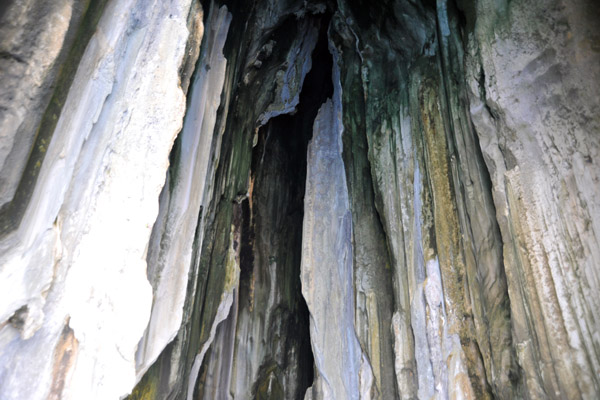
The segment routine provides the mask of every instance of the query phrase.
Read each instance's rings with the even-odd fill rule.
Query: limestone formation
[[[386,0],[370,2],[359,0],[7,0],[0,4],[0,399],[314,399],[595,399],[600,397],[600,130],[600,6],[596,0]]]

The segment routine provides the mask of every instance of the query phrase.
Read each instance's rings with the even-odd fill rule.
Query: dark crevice
[[[331,15],[322,16],[319,38],[312,55],[312,68],[305,78],[296,112],[292,115],[283,115],[273,118],[258,131],[258,142],[252,153],[251,180],[249,197],[242,205],[243,212],[240,289],[240,309],[250,309],[268,306],[260,303],[259,287],[267,275],[269,266],[277,264],[277,286],[283,298],[275,307],[267,324],[267,342],[283,341],[283,354],[272,353],[262,362],[258,377],[252,389],[253,397],[262,398],[267,387],[282,389],[281,398],[294,398],[303,399],[307,388],[312,384],[314,377],[314,361],[310,342],[309,321],[309,311],[301,292],[300,271],[302,247],[302,232],[307,161],[306,157],[308,144],[312,136],[313,123],[321,106],[333,93],[332,72],[333,60],[328,48],[327,29]],[[287,374],[296,378],[296,389],[293,394],[283,383],[283,377]],[[274,383],[266,384],[274,379]]]
[[[480,68],[478,79],[477,78],[478,84],[479,92],[481,100],[486,110],[494,122],[494,123],[498,120],[498,115],[490,106],[487,101],[487,96],[485,84],[486,76],[485,78],[485,73],[481,65]]]
[[[321,106],[333,93],[332,72],[333,60],[328,48],[327,30],[331,15],[325,15],[320,17],[319,39],[312,54],[312,68],[305,78],[297,109],[292,115],[283,115],[273,118],[257,132],[258,140],[252,151],[248,194],[240,194],[233,201],[234,214],[233,223],[240,228],[239,258],[240,274],[237,315],[238,321],[248,320],[244,314],[250,318],[250,326],[262,325],[265,333],[259,338],[249,338],[260,342],[266,349],[252,386],[247,388],[253,398],[277,398],[302,399],[314,380],[314,360],[310,342],[309,311],[301,292],[300,270],[302,251],[302,233],[308,144],[311,138],[314,121]],[[194,396],[202,398],[212,391],[224,389],[214,387],[215,374],[220,375],[211,359],[218,357],[212,345],[202,363]],[[267,40],[277,41],[277,46],[290,47],[286,41],[295,35],[297,28],[289,28],[290,22],[277,26]],[[247,345],[243,325],[238,325],[236,334],[235,357],[243,357]],[[273,287],[277,294],[273,304],[269,294]],[[260,79],[261,69],[253,79]],[[276,276],[271,276],[274,265]],[[280,60],[270,60],[277,64]]]
[[[13,53],[6,51],[0,51],[0,59],[10,59],[14,60],[19,63],[26,64],[27,64],[27,61],[26,61],[20,56],[14,53]]]
[[[1,19],[4,15],[6,11],[12,4],[16,0],[6,0],[4,1],[0,1],[0,17]]]
[[[367,0],[350,0],[348,5],[358,25],[362,30],[366,30],[373,25],[378,27],[382,27],[384,22],[388,17],[393,16],[393,12],[391,12],[391,8],[393,5],[393,1],[389,0],[382,0],[375,2]]]
[[[254,236],[254,230],[251,224],[251,213],[249,199],[245,199],[242,203],[242,226],[241,241],[242,239],[240,254],[240,283],[246,283],[250,282],[254,260],[253,248]]]

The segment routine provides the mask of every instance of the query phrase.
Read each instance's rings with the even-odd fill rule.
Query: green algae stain
[[[256,391],[255,400],[279,400],[285,398],[283,387],[278,378],[279,367],[275,362],[266,367],[263,371],[259,372],[260,377],[259,378],[256,385]]]
[[[153,373],[147,373],[139,383],[135,387],[130,396],[125,399],[130,400],[152,400],[157,399],[157,392],[158,382]]]

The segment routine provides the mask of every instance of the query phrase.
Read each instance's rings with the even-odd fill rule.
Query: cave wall
[[[148,399],[245,398],[270,399],[486,399],[594,399],[600,395],[600,277],[600,196],[600,92],[599,6],[592,0],[456,0],[220,1],[63,0],[59,1],[9,1],[0,6],[0,138],[0,298],[0,397],[8,399],[111,398]]]

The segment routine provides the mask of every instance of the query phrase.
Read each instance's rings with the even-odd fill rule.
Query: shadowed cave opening
[[[241,203],[242,219],[239,296],[237,314],[237,325],[224,322],[224,329],[235,329],[236,343],[233,356],[236,362],[241,362],[251,350],[238,345],[259,342],[267,348],[251,391],[253,398],[279,398],[302,399],[314,380],[314,361],[310,342],[309,311],[301,292],[300,269],[301,265],[305,186],[307,165],[307,146],[312,137],[313,123],[322,104],[333,95],[332,69],[333,60],[328,48],[327,30],[332,15],[328,14],[321,17],[319,38],[312,54],[312,66],[304,81],[296,112],[273,118],[257,131],[257,141],[253,148],[249,194]],[[214,387],[215,380],[210,376],[216,374],[209,362],[203,362],[193,398],[203,398],[223,389]],[[245,332],[252,331],[256,325],[264,325],[263,336],[243,340]],[[208,353],[204,360],[212,358]]]

